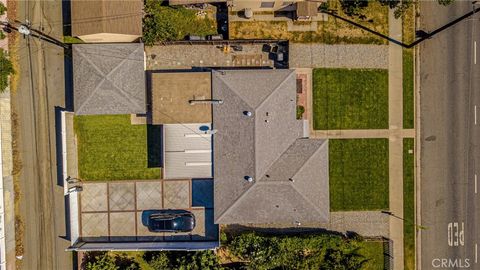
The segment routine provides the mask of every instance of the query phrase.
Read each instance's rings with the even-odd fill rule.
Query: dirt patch
[[[318,22],[318,26],[317,31],[297,32],[288,32],[287,22],[283,21],[271,21],[267,22],[263,21],[234,22],[230,22],[230,36],[234,39],[257,39],[261,38],[270,39],[287,39],[293,42],[300,43],[348,44],[387,44],[386,40],[363,30],[339,19],[329,16],[327,21]],[[382,5],[376,2],[371,2],[368,7],[364,10],[365,18],[349,17],[343,13],[338,0],[331,0],[329,3],[331,9],[336,10],[338,15],[354,21],[370,29],[383,34],[388,35],[388,7]],[[299,24],[295,21],[294,24]]]

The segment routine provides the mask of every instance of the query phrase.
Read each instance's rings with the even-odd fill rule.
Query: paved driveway
[[[80,199],[80,228],[82,240],[89,242],[115,242],[138,241],[179,241],[214,240],[218,238],[218,227],[213,224],[213,184],[211,180],[158,180],[130,181],[117,181],[84,183]],[[148,231],[147,227],[142,224],[142,211],[154,209],[187,209],[195,215],[197,222],[195,229],[189,233],[153,233]]]

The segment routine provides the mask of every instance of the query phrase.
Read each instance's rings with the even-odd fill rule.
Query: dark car
[[[166,210],[150,210],[143,213],[147,215],[146,220],[146,225],[151,232],[188,232],[192,231],[195,227],[195,218],[193,214],[189,211],[185,210],[178,210],[168,209]]]

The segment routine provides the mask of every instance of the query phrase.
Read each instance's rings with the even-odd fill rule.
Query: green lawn
[[[415,270],[415,228],[414,223],[415,219],[414,188],[414,163],[415,161],[413,153],[409,154],[409,150],[414,151],[414,138],[403,138],[403,176],[404,182],[403,187],[404,191],[404,220],[405,218],[404,227],[404,264],[406,270]]]
[[[379,69],[326,69],[322,68],[313,70],[313,111],[314,129],[326,130],[329,129],[384,129],[388,128],[388,71]]]
[[[148,168],[147,125],[130,125],[130,115],[101,115],[99,116],[76,116],[73,121],[78,142],[78,157],[80,178],[87,180],[113,180],[136,179],[159,179],[161,175],[160,168]]]
[[[409,49],[404,49],[403,52],[403,127],[409,129],[414,128],[414,71],[413,50]]]
[[[385,259],[384,252],[384,245],[383,247],[384,242],[380,241],[365,241],[360,244],[361,247],[358,253],[368,259],[367,263],[361,269],[368,270],[384,270],[385,265],[384,263]]]
[[[389,209],[389,199],[388,140],[386,139],[349,139],[345,140],[341,139],[337,140],[334,139],[329,141],[330,191],[330,205],[331,211],[381,210],[380,209]]]

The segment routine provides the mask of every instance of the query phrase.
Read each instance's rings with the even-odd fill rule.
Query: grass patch
[[[414,56],[412,49],[403,49],[403,128],[410,129],[414,128],[414,121],[415,123],[414,114],[414,109],[415,105],[414,100]]]
[[[402,16],[402,38],[404,43],[408,44],[412,43],[415,39],[415,25],[414,27],[415,21],[415,17],[416,1],[412,2],[410,6],[405,12]]]
[[[325,69],[314,69],[313,74],[313,111],[314,129],[326,130],[331,129],[384,129],[388,128],[388,71],[379,69]]]
[[[208,14],[202,15],[197,15],[197,11],[192,9],[187,9],[183,7],[172,7],[164,5],[162,1],[154,0],[146,0],[145,11],[149,15],[144,18],[143,37],[146,44],[151,45],[157,42],[179,40],[183,40],[186,36],[191,35],[205,36],[217,33],[216,24],[215,20]]]
[[[361,248],[360,248],[358,253],[368,259],[368,260],[361,269],[372,270],[385,270],[384,242],[378,241],[365,241],[360,243]]]
[[[404,217],[405,220],[404,225],[404,264],[406,270],[415,270],[415,227],[414,223],[415,219],[414,186],[414,163],[415,161],[413,153],[409,153],[409,150],[414,151],[414,138],[403,138],[403,175]]]
[[[75,37],[69,36],[64,36],[63,39],[64,43],[69,44],[74,44],[83,43],[85,42],[80,39]]]
[[[384,210],[389,208],[389,175],[388,162],[389,158],[388,153],[388,139],[334,139],[329,141],[330,200],[330,211]]]
[[[243,22],[231,21],[229,24],[230,38],[235,39],[286,39],[298,43],[313,43],[336,44],[387,44],[387,41],[339,19],[329,16],[327,21],[319,21],[317,31],[300,32],[288,31],[287,23],[282,21],[272,21],[268,22],[260,21]],[[382,34],[388,35],[388,8],[373,0],[362,12],[365,16],[364,20],[357,17],[350,17],[343,12],[339,0],[329,0],[328,3],[330,9],[336,10],[339,16],[345,17]]]
[[[101,115],[99,116],[76,116],[74,119],[74,127],[78,142],[78,157],[80,178],[87,180],[113,180],[136,179],[160,179],[160,168],[148,168],[147,139],[147,125],[131,125],[130,120],[130,115]]]

